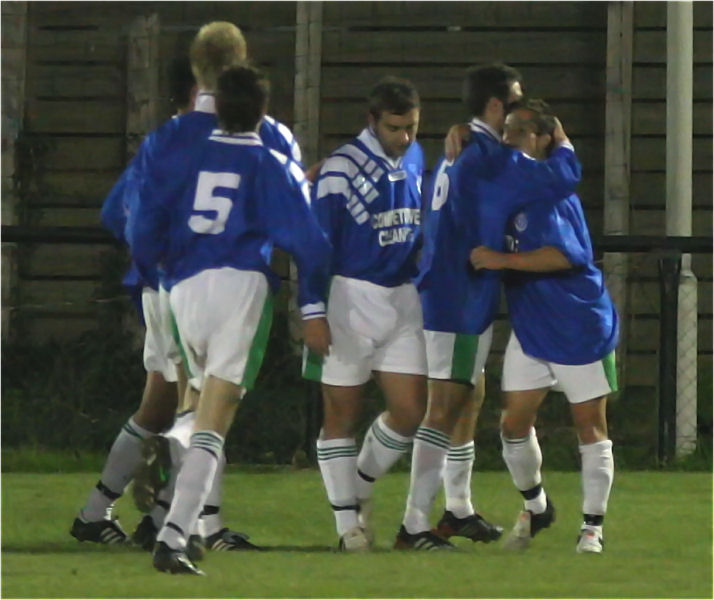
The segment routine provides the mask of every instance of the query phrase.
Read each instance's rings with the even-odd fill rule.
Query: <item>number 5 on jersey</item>
[[[188,221],[188,225],[193,231],[203,234],[221,234],[225,229],[225,224],[233,204],[230,198],[216,193],[219,188],[237,190],[240,184],[241,178],[239,174],[227,172],[215,172],[201,171],[199,174],[193,206],[193,212],[210,213],[208,214],[193,214]]]

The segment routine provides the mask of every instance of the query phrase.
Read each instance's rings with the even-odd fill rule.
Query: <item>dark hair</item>
[[[189,104],[191,100],[191,92],[196,83],[195,77],[192,72],[190,60],[188,55],[174,58],[169,65],[168,74],[168,79],[170,100],[175,109],[185,109]]]
[[[519,110],[526,110],[532,114],[529,120],[535,127],[537,136],[547,134],[553,136],[556,123],[555,117],[549,104],[543,100],[538,98],[523,98],[512,105],[512,111]],[[546,149],[548,155],[554,147],[555,143],[552,138],[551,141]]]
[[[368,97],[368,108],[371,115],[378,120],[384,111],[399,115],[402,115],[415,108],[420,108],[420,100],[417,90],[411,82],[402,78],[391,76],[387,76],[380,80],[372,89]]]
[[[216,108],[219,121],[223,130],[234,133],[254,130],[261,118],[267,105],[269,94],[269,82],[262,72],[252,66],[241,66],[228,69],[218,77],[216,96]]]
[[[521,75],[515,68],[499,63],[494,63],[468,68],[463,84],[462,100],[470,116],[481,116],[484,112],[488,101],[493,97],[498,98],[506,107],[511,86],[515,82],[521,82]]]

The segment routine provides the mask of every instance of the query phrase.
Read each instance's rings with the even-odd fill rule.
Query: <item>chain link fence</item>
[[[142,334],[132,305],[119,284],[126,262],[126,251],[114,245],[104,245],[101,279],[84,299],[23,297],[22,292],[8,308],[18,333],[13,340],[3,340],[2,383],[2,434],[5,448],[32,446],[78,452],[105,452],[119,429],[138,405],[144,385],[141,344]],[[711,464],[712,399],[712,287],[711,254],[698,253],[677,272],[673,294],[664,294],[662,261],[680,262],[678,252],[625,252],[627,303],[622,325],[622,351],[619,355],[621,390],[609,402],[608,417],[619,466],[630,468],[649,468],[671,463],[677,456],[704,467]],[[255,391],[246,396],[227,444],[229,458],[243,463],[282,464],[311,462],[321,416],[319,390],[300,376],[301,359],[291,342],[295,332],[288,318],[289,289],[283,285],[267,355]],[[477,430],[478,468],[501,469],[499,426],[502,351],[510,328],[504,319],[498,323],[494,351],[487,368],[487,394]],[[539,414],[538,430],[547,464],[554,468],[578,468],[579,456],[566,398],[560,393],[550,393]],[[22,333],[38,314],[60,314],[68,309],[94,315],[96,327],[70,339],[39,343]],[[363,420],[363,431],[384,405],[376,385],[366,389],[367,408]],[[667,307],[674,297],[680,313],[667,321]],[[680,357],[673,368],[667,347]],[[3,240],[12,239],[13,231],[3,227]],[[57,230],[50,239],[64,239]],[[93,232],[88,242],[98,243]],[[32,241],[17,241],[20,248]]]

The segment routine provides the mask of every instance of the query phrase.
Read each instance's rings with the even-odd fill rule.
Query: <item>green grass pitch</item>
[[[527,553],[509,554],[496,543],[488,545],[457,541],[460,553],[397,552],[390,549],[402,514],[409,479],[406,473],[392,473],[377,483],[375,517],[378,549],[367,555],[342,555],[332,550],[336,542],[332,517],[317,470],[259,473],[230,470],[225,479],[224,515],[229,526],[251,534],[251,540],[268,548],[264,553],[210,553],[201,564],[208,577],[169,576],[153,570],[149,554],[133,548],[106,548],[75,541],[68,533],[72,520],[98,475],[87,473],[44,474],[6,473],[2,475],[2,598],[547,598],[712,598],[712,473],[617,472],[605,528],[606,552],[602,555],[577,555],[574,550],[580,518],[580,481],[578,473],[545,473],[545,485],[557,508],[557,522],[537,536]],[[507,472],[476,473],[472,484],[478,507],[486,517],[509,529],[521,505]],[[140,518],[129,499],[122,498],[116,510],[125,529],[131,531]]]

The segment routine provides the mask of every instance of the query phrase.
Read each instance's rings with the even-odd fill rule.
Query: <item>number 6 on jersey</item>
[[[203,234],[221,234],[225,229],[225,224],[232,206],[231,198],[215,194],[217,188],[225,188],[233,190],[237,190],[240,184],[241,178],[239,174],[227,172],[217,172],[201,171],[199,174],[193,208],[193,212],[214,212],[216,216],[212,218],[204,214],[192,215],[187,222],[192,231]]]

